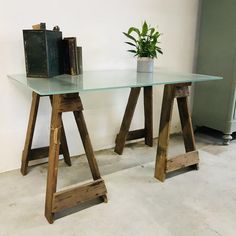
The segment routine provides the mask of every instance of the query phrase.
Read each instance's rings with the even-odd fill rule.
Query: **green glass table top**
[[[217,80],[222,79],[222,77],[203,75],[184,73],[176,73],[172,72],[156,71],[152,73],[138,73],[134,70],[107,70],[105,71],[85,71],[83,75],[74,76],[66,75],[62,75],[50,78],[27,78],[26,75],[8,75],[8,77],[17,81],[35,92],[40,95],[44,95],[63,94],[80,92],[87,91],[93,91],[123,88],[140,87],[165,84],[173,84],[191,82],[197,82],[204,81]]]

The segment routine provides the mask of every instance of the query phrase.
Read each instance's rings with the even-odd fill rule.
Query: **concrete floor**
[[[100,169],[108,190],[108,204],[102,203],[96,200],[57,215],[57,219],[53,225],[49,225],[44,217],[44,204],[47,163],[30,169],[28,176],[22,177],[18,170],[0,174],[0,236],[27,235],[50,235],[115,236],[129,235],[168,236],[215,236],[219,235],[230,236],[236,236],[236,168],[236,141],[232,141],[231,146],[221,146],[221,140],[202,134],[197,134],[196,138],[201,160],[199,171],[187,171],[170,176],[163,184],[153,178],[156,145],[152,148],[144,146],[142,142],[128,145],[122,156],[118,156],[112,150],[98,151],[96,155]],[[68,185],[88,180],[91,176],[88,169],[88,165],[84,156],[72,158],[73,166],[69,168],[60,160],[58,188],[60,189]],[[182,139],[178,135],[171,137],[171,144],[170,155],[176,155],[183,151]]]

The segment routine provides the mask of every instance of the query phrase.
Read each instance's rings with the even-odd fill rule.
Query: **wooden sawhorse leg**
[[[61,138],[61,148],[64,158],[65,163],[69,166],[73,165],[71,163],[71,162],[68,146],[65,132],[63,122],[62,120]],[[50,102],[52,106],[52,96],[50,96]]]
[[[188,108],[187,97],[189,94],[188,86],[192,83],[184,83],[186,84],[169,85],[165,85],[162,106],[160,123],[159,132],[158,144],[156,157],[155,174],[155,178],[156,178],[163,182],[166,178],[166,174],[173,171],[190,166],[195,166],[193,167],[198,168],[199,158],[198,153],[196,150],[194,135],[192,125],[190,113]],[[178,106],[181,123],[186,153],[173,158],[169,160],[167,158],[170,129],[173,107],[175,97],[177,100]]]
[[[77,94],[71,94],[69,95],[53,95],[52,110],[51,127],[50,140],[49,161],[47,181],[46,197],[45,208],[45,215],[49,223],[53,223],[54,219],[54,213],[70,207],[76,206],[78,204],[95,198],[102,197],[104,201],[107,201],[106,195],[107,191],[104,182],[101,177],[99,171],[90,140],[83,115],[82,111],[83,109],[82,104],[80,98]],[[72,187],[68,189],[57,192],[56,185],[57,187],[57,179],[58,165],[59,155],[60,139],[62,128],[62,119],[61,121],[62,112],[69,112],[69,111],[73,112],[75,117],[76,123],[78,127],[85,150],[94,181],[80,186]]]
[[[49,156],[49,146],[45,147],[38,148],[32,149],[32,144],[33,136],[35,128],[36,121],[38,110],[40,99],[40,95],[36,94],[38,93],[33,92],[32,95],[32,100],[30,113],[27,131],[25,143],[23,152],[22,156],[21,171],[22,175],[26,175],[27,173],[28,165],[29,161],[44,158]],[[71,161],[65,134],[64,129],[62,130],[60,154],[63,154],[65,163],[70,166],[71,166]]]
[[[30,153],[32,144],[33,137],[35,126],[38,109],[39,104],[40,96],[34,92],[32,94],[32,100],[30,113],[27,131],[24,148],[23,151],[22,156],[21,171],[22,175],[26,175],[27,173],[27,169],[30,157]]]
[[[131,123],[135,109],[137,103],[141,88],[131,88],[131,90],[126,108],[122,122],[120,130],[116,138],[116,141],[115,152],[121,155],[123,152],[126,140],[130,140],[139,139],[144,137],[145,139],[145,144],[149,146],[153,146],[153,95],[152,86],[148,87],[144,87],[144,114],[145,122],[144,129],[135,130],[133,131],[129,131]]]

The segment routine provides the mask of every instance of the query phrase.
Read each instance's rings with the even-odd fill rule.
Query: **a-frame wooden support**
[[[131,88],[131,90],[126,108],[123,118],[119,133],[118,134],[116,138],[116,141],[115,152],[121,155],[123,153],[124,145],[125,147],[125,142],[129,140],[133,140],[143,138],[145,138],[145,144],[149,146],[153,146],[153,90],[152,86],[148,87],[143,87],[144,95],[144,116],[145,120],[144,129],[135,130],[133,131],[129,131],[131,123],[134,113],[138,99],[141,89],[141,87],[135,88]]]
[[[100,174],[91,143],[84,118],[82,111],[83,111],[82,103],[78,93],[65,95],[51,95],[52,111],[51,124],[50,139],[50,143],[49,147],[35,149],[31,149],[34,130],[37,114],[40,96],[33,91],[33,96],[29,121],[24,149],[22,157],[22,162],[21,171],[24,176],[27,173],[28,161],[44,157],[49,156],[47,183],[45,209],[45,215],[49,223],[53,223],[54,219],[54,213],[67,208],[72,207],[82,202],[101,197],[106,203],[107,199],[106,194],[107,192],[105,184]],[[65,162],[69,165],[71,164],[65,133],[62,121],[62,112],[73,112],[78,129],[81,137],[92,175],[94,181],[80,186],[74,186],[66,190],[57,191],[57,179],[59,154],[63,153]]]
[[[22,175],[26,175],[28,170],[28,165],[30,161],[44,158],[49,157],[49,146],[38,148],[32,149],[32,144],[35,127],[40,99],[41,96],[34,92],[32,94],[32,99],[30,113],[27,130],[24,148],[23,151],[22,156],[21,171]],[[61,143],[59,153],[63,155],[65,163],[69,166],[71,166],[70,154],[69,153],[67,142],[63,125],[63,121],[62,124],[62,128]]]
[[[189,111],[187,98],[189,95],[189,90],[188,86],[192,83],[185,83],[183,84],[169,85],[165,85],[162,104],[161,116],[159,130],[159,134],[157,150],[156,158],[155,173],[156,178],[163,182],[166,178],[166,174],[173,171],[190,166],[192,166],[198,170],[199,156],[196,150],[195,142],[191,119],[190,113]],[[178,107],[182,129],[183,136],[186,153],[175,157],[171,159],[167,159],[169,141],[170,129],[172,114],[174,99],[177,98]]]

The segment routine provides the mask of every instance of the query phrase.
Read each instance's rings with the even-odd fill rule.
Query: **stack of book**
[[[51,30],[46,30],[46,23],[42,23],[35,25],[33,25],[33,29],[23,30],[24,46],[25,56],[26,72],[28,77],[42,77],[49,78],[57,75],[64,74],[77,75],[83,73],[82,60],[82,47],[77,47],[76,37],[67,37],[63,38],[60,30],[58,26],[56,26]]]

